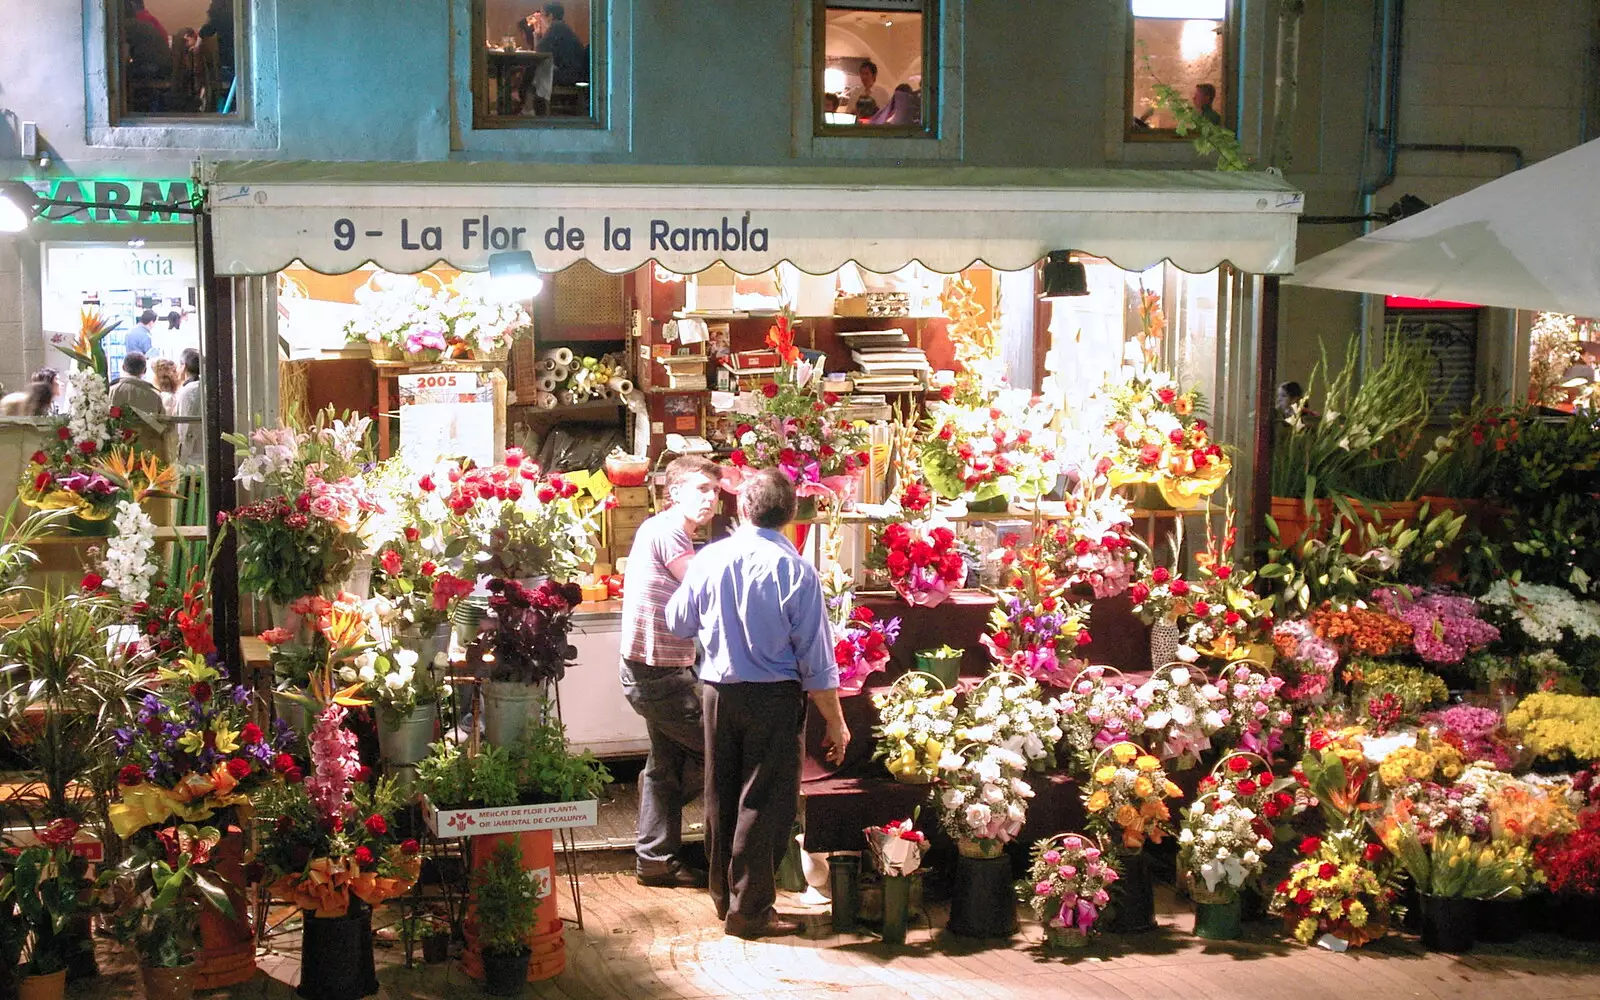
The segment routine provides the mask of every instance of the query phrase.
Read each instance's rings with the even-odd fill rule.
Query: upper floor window
[[[814,0],[814,92],[816,100],[816,135],[861,135],[934,136],[939,45],[937,0]]]
[[[472,0],[473,75],[472,90],[474,127],[481,128],[560,126],[597,127],[603,125],[604,79],[604,0],[568,0],[531,4],[523,0]]]
[[[1174,138],[1177,119],[1160,100],[1160,88],[1166,86],[1194,106],[1200,116],[1216,124],[1232,127],[1226,115],[1231,60],[1228,19],[1230,0],[1130,0],[1128,115],[1129,138]]]
[[[123,0],[106,0],[107,63],[113,121],[152,119],[197,119],[219,123],[246,121],[250,114],[249,75],[243,63],[250,51],[247,0]]]

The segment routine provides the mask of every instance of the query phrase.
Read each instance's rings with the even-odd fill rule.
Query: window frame
[[[180,114],[131,112],[127,110],[123,62],[121,56],[121,27],[124,16],[121,0],[100,0],[104,25],[103,40],[105,45],[107,118],[110,128],[127,127],[201,126],[224,128],[250,127],[255,124],[254,72],[250,63],[254,49],[252,0],[234,0],[234,78],[237,85],[237,110],[231,114],[197,112]]]
[[[610,4],[607,0],[581,0],[589,5],[589,77],[588,84],[590,111],[586,117],[501,115],[481,112],[489,103],[486,44],[487,0],[469,0],[469,77],[468,98],[470,102],[471,128],[476,131],[523,130],[603,131],[609,128]]]
[[[1132,0],[1124,0],[1125,14],[1124,93],[1122,107],[1123,141],[1161,143],[1192,142],[1193,136],[1180,136],[1174,128],[1135,129],[1132,124],[1136,116],[1134,106],[1134,80],[1138,55],[1136,43],[1136,21]],[[1238,0],[1226,0],[1222,28],[1222,77],[1230,84],[1218,109],[1222,126],[1236,132],[1239,126],[1235,120],[1236,96],[1233,92],[1237,79],[1236,62],[1239,37]]]
[[[923,85],[921,101],[923,124],[915,126],[891,125],[837,125],[826,122],[822,108],[823,84],[826,62],[827,13],[830,7],[845,8],[852,6],[848,0],[812,0],[812,50],[810,100],[813,137],[886,138],[937,139],[941,138],[939,110],[941,97],[940,88],[943,72],[943,40],[941,30],[942,0],[922,0],[923,46]]]

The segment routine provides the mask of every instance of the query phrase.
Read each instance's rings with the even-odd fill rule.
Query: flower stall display
[[[901,618],[879,619],[866,605],[854,608],[842,626],[835,626],[834,656],[839,670],[839,689],[842,697],[860,693],[869,675],[885,670],[889,659],[889,649],[899,637]]]
[[[1181,510],[1201,506],[1226,478],[1232,465],[1222,448],[1211,439],[1209,424],[1200,416],[1205,408],[1198,390],[1181,388],[1172,376],[1146,361],[1124,366],[1116,380],[1107,383],[1099,393],[1108,410],[1098,447],[1097,471],[1107,476],[1113,486],[1147,483],[1156,486],[1163,500]]]
[[[1208,549],[1197,556],[1198,576],[1192,582],[1168,567],[1156,566],[1129,589],[1139,617],[1153,626],[1175,626],[1179,643],[1175,657],[1192,662],[1199,656],[1226,661],[1249,658],[1265,668],[1271,666],[1275,651],[1268,641],[1274,624],[1271,614],[1274,597],[1261,597],[1253,588],[1255,574],[1241,571],[1230,560],[1236,541],[1232,504],[1228,505],[1225,533],[1219,540],[1207,525]]]
[[[968,567],[951,526],[938,517],[914,522],[892,521],[885,525],[866,558],[867,567],[886,571],[892,588],[910,605],[931,607],[939,604],[966,582]]]
[[[1092,665],[1083,669],[1059,699],[1062,729],[1067,743],[1072,749],[1075,770],[1085,777],[1096,756],[1111,745],[1135,740],[1144,734],[1144,710],[1139,704],[1136,686],[1126,680],[1119,670],[1099,665]]]
[[[1495,647],[1523,661],[1522,668],[1536,682],[1549,678],[1571,678],[1592,688],[1600,681],[1600,602],[1580,599],[1567,589],[1553,585],[1502,580],[1495,581],[1479,599],[1492,623],[1498,626],[1504,641]]]
[[[1153,744],[1162,759],[1175,761],[1180,770],[1197,764],[1200,754],[1211,747],[1210,738],[1229,724],[1231,718],[1226,697],[1197,667],[1174,664],[1155,671],[1147,682],[1137,688],[1136,697],[1144,716],[1145,738]]]
[[[1461,663],[1468,654],[1482,649],[1499,639],[1499,630],[1479,616],[1478,602],[1467,596],[1442,592],[1429,592],[1413,587],[1392,587],[1372,593],[1372,603],[1391,616],[1411,626],[1414,652],[1428,665],[1449,665]]]
[[[1165,799],[1180,797],[1181,791],[1168,778],[1159,759],[1132,742],[1118,742],[1102,750],[1093,763],[1084,793],[1091,831],[1113,841],[1123,852],[1138,852],[1147,842],[1158,843],[1171,832],[1171,814]]]
[[[1023,778],[1029,764],[1022,755],[995,744],[971,743],[959,750],[945,750],[938,761],[939,775],[943,788],[939,796],[942,828],[953,838],[964,856],[978,858],[998,858],[1004,846],[1019,834],[1026,819],[1027,800],[1034,797],[1034,791]]]
[[[368,549],[362,534],[373,514],[382,513],[382,503],[359,478],[364,464],[372,459],[366,442],[371,419],[349,415],[336,419],[331,408],[319,414],[311,426],[255,429],[250,435],[228,435],[239,461],[235,478],[242,486],[255,488],[261,499],[242,505],[227,515],[226,522],[239,534],[240,591],[260,596],[273,604],[285,605],[302,596],[323,593],[353,573],[359,574]]]
[[[1060,948],[1080,948],[1088,943],[1102,911],[1110,901],[1110,889],[1120,876],[1094,840],[1078,834],[1063,834],[1037,843],[1033,846],[1027,880],[1017,884],[1019,896],[1029,904],[1035,916],[1044,926],[1048,943]]]
[[[1538,757],[1550,760],[1572,759],[1581,762],[1600,760],[1600,697],[1540,692],[1524,698],[1506,718],[1506,729],[1519,738],[1522,744]]]
[[[267,731],[250,720],[250,689],[230,684],[205,657],[191,652],[170,668],[157,669],[158,682],[138,700],[130,723],[113,731],[113,750],[118,760],[117,787],[107,815],[118,837],[127,838],[142,830],[171,821],[226,824],[218,815],[247,806],[253,793],[274,779],[293,739],[282,722]]]
[[[767,346],[779,355],[780,369],[762,389],[759,412],[736,428],[737,445],[728,458],[734,472],[724,477],[724,488],[737,489],[744,469],[778,468],[795,483],[797,496],[803,500],[827,497],[853,501],[859,476],[869,463],[866,434],[854,421],[839,418],[832,410],[839,397],[821,389],[822,367],[804,358],[794,342],[795,328],[791,318],[781,315],[767,334]]]
[[[1047,544],[1018,545],[1015,536],[1006,535],[1000,557],[1002,578],[987,633],[980,638],[999,668],[1057,686],[1067,686],[1086,663],[1075,653],[1093,639],[1087,629],[1088,608],[1068,594],[1066,581],[1058,575]]]
[[[1295,776],[1319,803],[1325,829],[1324,835],[1305,837],[1298,846],[1299,859],[1275,889],[1269,910],[1283,917],[1296,939],[1308,945],[1327,934],[1355,948],[1385,935],[1397,889],[1393,882],[1393,860],[1381,844],[1371,840],[1365,816],[1376,805],[1365,797],[1374,770],[1358,730],[1331,733],[1317,729],[1308,736],[1306,750]]]
[[[512,342],[531,330],[531,319],[519,304],[503,301],[492,293],[487,274],[462,273],[446,283],[431,288],[416,276],[379,272],[355,293],[361,313],[344,326],[347,342],[372,345],[375,357],[393,359],[401,352],[417,360],[436,361],[446,356],[470,356],[487,360],[503,359]]]
[[[927,837],[914,827],[921,811],[919,806],[911,817],[879,826],[867,826],[863,831],[867,846],[867,852],[875,870],[882,876],[884,897],[883,939],[886,944],[904,944],[911,896],[911,881],[920,872],[923,857],[929,846]]]
[[[65,376],[67,414],[53,419],[54,427],[42,447],[31,454],[17,485],[18,499],[37,509],[64,509],[83,521],[104,521],[112,517],[124,501],[173,495],[177,473],[140,445],[140,429],[147,426],[141,416],[111,404],[106,361],[101,341],[116,325],[106,323],[97,311],[83,310],[79,336],[74,346],[57,345],[77,366]]]
[[[1294,716],[1279,695],[1286,681],[1264,667],[1244,659],[1219,668],[1214,686],[1222,697],[1222,711],[1228,718],[1227,731],[1241,749],[1269,758],[1283,748],[1286,735],[1294,724]]]
[[[562,583],[573,580],[595,560],[592,539],[598,532],[601,505],[587,506],[580,498],[577,483],[558,474],[546,475],[517,448],[509,448],[500,465],[467,470],[449,469],[443,482],[426,475],[417,482],[424,494],[440,491],[453,517],[449,524],[477,542],[462,573],[469,581],[484,573],[506,579],[549,578]],[[437,604],[439,580],[433,585]],[[447,588],[453,597],[456,588]]]
[[[958,713],[954,705],[956,694],[929,674],[913,671],[903,675],[888,689],[872,695],[881,722],[872,732],[877,742],[873,759],[884,759],[890,773],[898,781],[914,784],[930,784],[937,776],[946,745],[950,745]]]
[[[1051,409],[1024,390],[1005,389],[986,399],[962,400],[960,394],[928,403],[929,419],[919,458],[921,473],[935,493],[947,499],[965,498],[971,505],[1004,504],[1013,498],[1030,499],[1040,496],[1053,485],[1058,471],[1050,434]]]
[[[1254,882],[1265,868],[1265,858],[1272,848],[1271,827],[1247,798],[1225,785],[1201,796],[1183,812],[1178,835],[1179,848],[1178,861],[1179,878],[1197,904],[1196,933],[1203,937],[1231,939],[1239,936],[1239,893],[1245,886]]]
[[[1060,706],[1056,700],[1045,701],[1037,680],[1005,672],[989,673],[968,695],[956,721],[955,738],[958,743],[973,743],[998,746],[1021,756],[1032,770],[1045,771],[1053,764],[1056,747],[1063,734],[1059,724]]]

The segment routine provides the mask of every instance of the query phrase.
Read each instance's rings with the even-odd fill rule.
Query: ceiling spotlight
[[[1065,298],[1086,296],[1090,294],[1087,284],[1086,267],[1080,262],[1073,260],[1069,251],[1060,250],[1049,252],[1043,265],[1042,286],[1038,297],[1042,300],[1053,300]]]
[[[542,289],[543,282],[529,250],[493,253],[488,257],[488,265],[493,295],[506,301],[523,301],[536,297]]]
[[[15,233],[24,231],[32,220],[43,198],[24,182],[13,180],[0,181],[0,233]]]

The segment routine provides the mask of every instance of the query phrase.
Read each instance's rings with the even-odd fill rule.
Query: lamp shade
[[[495,296],[506,301],[519,301],[534,298],[542,289],[543,282],[530,251],[508,251],[491,254],[488,259],[491,287]]]
[[[1086,268],[1082,263],[1072,260],[1069,251],[1053,251],[1047,254],[1043,270],[1039,299],[1046,300],[1085,296],[1090,294],[1087,284]]]
[[[20,232],[26,229],[33,218],[41,198],[31,187],[20,181],[6,180],[0,182],[0,232],[7,233]]]

